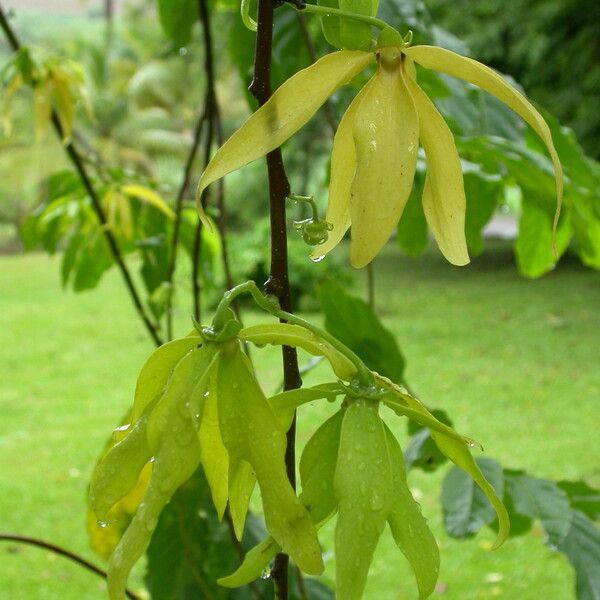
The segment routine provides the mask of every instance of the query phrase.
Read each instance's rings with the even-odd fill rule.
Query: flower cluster
[[[476,61],[441,48],[430,46],[414,46],[395,40],[388,44],[383,33],[376,51],[343,50],[329,54],[287,80],[260,109],[255,112],[216,153],[202,175],[198,186],[198,195],[212,182],[277,148],[303,126],[335,91],[375,62],[375,73],[357,95],[342,118],[334,139],[326,221],[334,226],[327,240],[313,251],[312,258],[319,258],[336,246],[351,226],[351,264],[358,268],[365,266],[376,256],[397,226],[412,188],[419,144],[423,147],[427,161],[427,172],[422,198],[423,209],[429,226],[443,255],[454,265],[463,265],[469,262],[464,228],[466,204],[461,165],[451,131],[434,105],[418,85],[415,63],[467,81],[490,93],[511,108],[529,124],[545,143],[554,165],[558,208],[562,198],[562,170],[547,124],[527,99],[496,72]]]

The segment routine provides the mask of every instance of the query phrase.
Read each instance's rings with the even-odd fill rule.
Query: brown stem
[[[292,312],[292,302],[288,274],[286,217],[285,204],[290,188],[284,167],[281,151],[278,147],[267,155],[271,236],[271,256],[270,275],[265,285],[265,292],[276,296],[283,310]],[[257,32],[253,80],[249,88],[261,107],[271,96],[270,74],[272,47],[273,19],[273,0],[258,0]],[[276,556],[271,574],[275,589],[275,595],[278,600],[288,600],[288,571],[289,557],[285,554],[281,553]],[[282,352],[284,390],[295,389],[301,385],[296,349],[284,346]],[[288,478],[295,489],[295,440],[296,416],[287,436],[286,465]]]
[[[75,168],[84,187],[91,201],[93,209],[97,217],[110,252],[119,269],[134,306],[139,316],[156,345],[162,345],[162,340],[158,334],[156,326],[149,317],[142,303],[141,299],[119,248],[116,240],[107,225],[107,221],[98,196],[85,167],[83,160],[72,141],[67,141],[63,146],[71,162]],[[13,50],[18,51],[21,47],[14,31],[7,20],[3,7],[0,4],[0,26],[4,32]],[[57,113],[53,110],[51,114],[51,121],[60,140],[64,140],[64,133]]]
[[[77,564],[98,575],[106,579],[107,573],[92,563],[80,556],[64,548],[49,542],[40,539],[13,533],[0,533],[0,541],[8,541],[35,546],[65,557],[71,560]],[[141,600],[141,597],[129,590],[126,590],[126,596],[132,600]]]

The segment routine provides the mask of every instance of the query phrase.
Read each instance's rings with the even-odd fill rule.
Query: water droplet
[[[318,263],[322,261],[325,257],[325,255],[318,255],[320,256],[311,257],[311,259],[314,263]]]
[[[369,503],[370,508],[374,511],[378,511],[382,509],[383,507],[383,501],[379,493],[375,491],[374,491],[371,496]]]
[[[98,526],[103,529],[107,527],[108,523],[102,520],[98,520],[97,523]]]
[[[264,580],[270,579],[271,575],[271,569],[268,567],[266,567],[262,570],[260,578]]]
[[[149,460],[150,463],[154,463],[156,459],[157,458],[153,456],[153,458],[152,456]]]
[[[145,525],[148,530],[149,531],[153,531],[155,528],[157,524],[157,518],[147,516],[144,520]]]

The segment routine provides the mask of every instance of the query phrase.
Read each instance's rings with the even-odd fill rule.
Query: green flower
[[[336,246],[351,226],[351,264],[358,268],[365,266],[377,255],[397,226],[412,188],[419,142],[423,147],[428,165],[422,200],[426,219],[440,249],[449,262],[458,265],[468,264],[469,260],[464,229],[466,200],[460,162],[451,131],[431,101],[417,84],[414,63],[467,81],[490,93],[509,107],[529,124],[545,143],[554,165],[558,207],[562,200],[562,170],[547,124],[528,100],[493,70],[474,60],[437,47],[396,45],[378,47],[374,52],[343,50],[329,54],[287,80],[260,109],[255,112],[216,153],[200,178],[197,197],[212,182],[277,148],[303,126],[333,93],[375,62],[377,66],[375,73],[352,102],[339,125],[332,150],[329,198],[326,221],[334,225],[327,241],[313,251],[313,259],[322,256]],[[202,207],[198,205],[201,217],[205,219]]]

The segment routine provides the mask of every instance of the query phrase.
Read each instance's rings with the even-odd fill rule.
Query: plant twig
[[[208,115],[206,98],[202,110],[199,116],[195,128],[193,142],[188,154],[184,168],[183,178],[176,197],[175,209],[174,210],[175,215],[169,260],[165,276],[165,280],[168,284],[172,284],[176,265],[180,235],[183,201],[189,187],[192,169],[197,153],[200,144],[202,132]],[[166,327],[168,340],[173,337],[172,293],[166,307]]]
[[[81,156],[72,141],[67,141],[63,146],[81,181],[91,201],[93,209],[96,215],[113,259],[118,267],[135,308],[146,329],[156,345],[161,345],[162,341],[157,331],[156,325],[148,316],[116,240],[109,228],[100,200],[88,174]],[[12,48],[16,52],[22,47],[6,16],[4,9],[0,4],[0,26],[4,32]],[[56,111],[52,109],[51,119],[54,129],[60,140],[64,140],[64,133]]]
[[[266,159],[268,175],[271,236],[271,254],[270,275],[265,285],[266,291],[278,298],[281,308],[288,312],[292,312],[292,301],[288,276],[287,237],[285,203],[290,189],[283,162],[281,151],[278,147],[268,154]],[[273,10],[274,4],[272,0],[258,0],[257,32],[253,80],[249,88],[261,107],[271,96],[270,76],[273,26]],[[276,556],[271,574],[275,589],[275,595],[278,600],[288,600],[288,571],[289,557],[281,552]],[[284,346],[282,351],[284,390],[296,389],[301,385],[296,349]],[[295,489],[295,442],[296,420],[295,416],[287,435],[286,464],[287,474],[291,484]]]
[[[366,269],[367,281],[367,294],[368,304],[371,310],[375,311],[375,283],[374,260],[368,264]]]
[[[42,548],[54,553],[65,557],[88,570],[106,579],[107,573],[89,561],[71,551],[52,543],[40,539],[22,535],[2,532],[0,535],[0,541],[9,541],[32,546]],[[126,596],[132,600],[141,600],[141,597],[129,590],[126,590]]]

